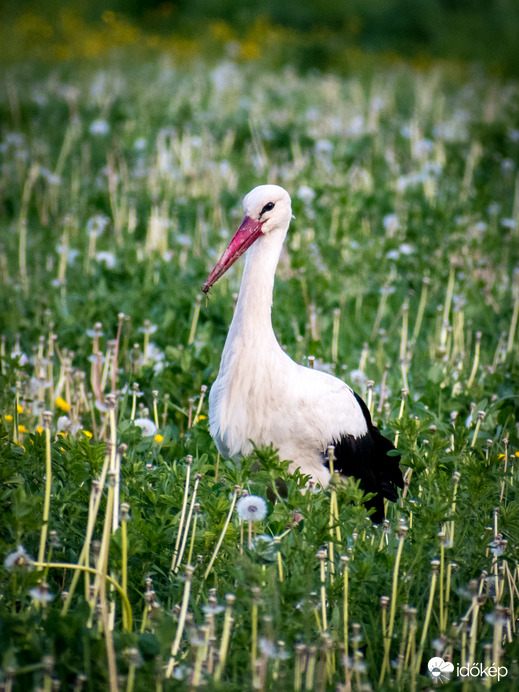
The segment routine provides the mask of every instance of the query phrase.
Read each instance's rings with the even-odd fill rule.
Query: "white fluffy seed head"
[[[253,495],[247,495],[249,496],[244,496],[239,499],[236,506],[239,518],[243,521],[253,522],[260,521],[265,518],[267,511],[267,504],[263,498]]]

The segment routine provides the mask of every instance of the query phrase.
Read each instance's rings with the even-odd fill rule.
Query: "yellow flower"
[[[206,420],[207,418],[207,416],[206,416],[202,414],[198,416],[198,420]]]
[[[65,412],[69,411],[71,407],[69,403],[67,402],[66,402],[61,396],[57,398],[56,402],[56,406]]]
[[[19,404],[17,404],[17,413],[21,414],[22,412],[23,414],[23,407]]]
[[[154,438],[157,443],[159,443],[163,442],[164,438],[163,436],[157,433]]]
[[[36,433],[37,432],[40,434],[44,433],[43,432],[43,427],[40,425],[38,425],[36,429]]]
[[[9,414],[8,414],[4,416],[5,421],[7,422],[11,422],[13,420],[13,416]]]
[[[242,42],[240,47],[241,51],[241,55],[244,59],[249,60],[255,60],[259,58],[260,54],[259,45],[252,41],[248,40]]]
[[[64,432],[62,431],[57,433],[58,435],[65,438],[66,436],[67,438],[67,432]],[[61,449],[64,451],[62,447]]]
[[[519,451],[516,451],[514,454],[515,457],[519,457]]]
[[[27,428],[22,424],[19,424],[18,427],[18,432],[21,433],[25,433],[29,432]]]
[[[89,439],[91,439],[93,435],[89,430],[82,430],[82,433]]]

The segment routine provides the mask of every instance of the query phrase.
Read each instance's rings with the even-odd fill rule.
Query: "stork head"
[[[263,236],[278,231],[286,234],[292,215],[290,196],[284,188],[276,185],[262,185],[255,188],[245,196],[243,202],[244,218],[239,228],[203,286],[202,291],[206,294],[216,282],[253,243]]]

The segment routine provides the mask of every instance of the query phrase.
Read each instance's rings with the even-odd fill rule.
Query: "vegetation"
[[[518,436],[519,192],[518,86],[474,74],[469,81],[446,68],[423,70],[387,65],[358,76],[301,75],[289,67],[273,70],[232,57],[214,64],[182,64],[165,54],[157,61],[125,53],[90,62],[11,66],[3,81],[0,186],[0,278],[1,296],[0,428],[1,682],[3,689],[166,690],[418,690],[433,685],[427,661],[436,656],[455,664],[445,690],[516,689],[519,681],[517,631],[519,572]],[[241,218],[241,199],[254,185],[268,181],[284,185],[292,195],[295,216],[278,273],[272,314],[277,335],[293,358],[344,376],[365,398],[380,428],[397,442],[407,483],[400,501],[389,506],[384,526],[372,526],[354,482],[335,482],[325,491],[303,494],[306,478],[286,473],[288,464],[266,448],[237,463],[219,458],[207,428],[207,389],[215,377],[239,282],[239,267],[224,276],[205,303],[199,289]],[[287,483],[286,497],[274,497],[278,477]],[[245,511],[241,497],[254,497]]]
[[[462,64],[478,61],[495,74],[518,77],[519,59],[519,5],[513,0],[353,0],[347,2],[300,0],[250,0],[246,3],[238,3],[233,0],[109,0],[54,0],[50,3],[39,0],[4,0],[0,9],[0,57],[7,62],[30,56],[46,61],[77,56],[90,58],[122,45],[139,52],[145,47],[160,54],[166,50],[187,59],[221,59],[230,51],[234,58],[258,61],[270,67],[279,67],[288,61],[299,70],[332,69],[342,73],[357,73],[360,64],[396,62],[405,57],[422,66],[438,59]]]

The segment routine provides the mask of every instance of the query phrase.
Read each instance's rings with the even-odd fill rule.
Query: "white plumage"
[[[325,488],[330,478],[325,455],[328,444],[336,444],[346,456],[340,460],[337,469],[360,478],[366,491],[379,491],[388,496],[371,477],[377,475],[378,468],[359,471],[357,467],[369,464],[374,453],[381,454],[380,439],[385,452],[393,446],[373,426],[366,408],[347,384],[326,373],[296,364],[279,346],[272,327],[271,316],[272,299],[275,273],[292,214],[290,197],[284,189],[275,185],[262,185],[251,191],[244,199],[243,206],[245,215],[240,228],[203,286],[205,294],[242,253],[248,249],[238,301],[222,355],[219,374],[210,391],[209,404],[210,431],[222,456],[237,458],[252,452],[252,445],[272,445],[278,449],[281,458],[291,460],[291,470],[298,468]],[[387,482],[400,484],[401,475],[396,461],[398,473]],[[385,460],[394,474],[395,462],[387,456]]]

